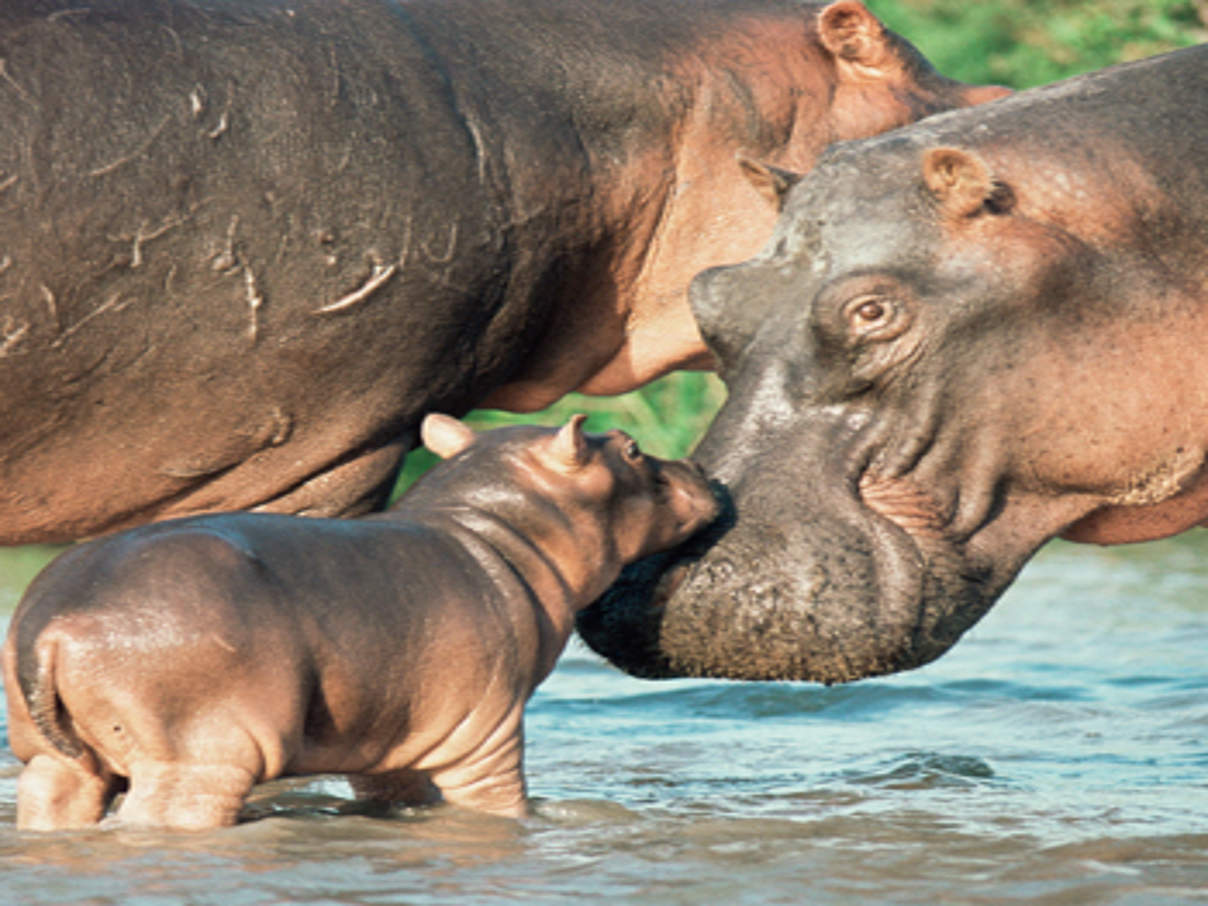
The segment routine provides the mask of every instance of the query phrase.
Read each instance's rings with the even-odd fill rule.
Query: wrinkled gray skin
[[[774,0],[162,0],[5,0],[0,10],[0,544],[67,540],[166,517],[237,508],[325,516],[358,514],[382,505],[425,411],[458,413],[483,402],[517,410],[538,408],[573,390],[619,393],[676,368],[712,364],[688,310],[685,287],[699,269],[753,254],[769,234],[775,216],[740,176],[740,152],[807,169],[830,140],[865,136],[986,96],[943,77],[853,0],[831,5],[831,38],[822,41],[823,6]]]
[[[1054,535],[1103,544],[1173,535],[1208,518],[1208,357],[1208,45],[1092,74],[834,148],[787,195],[779,226],[763,253],[744,264],[707,271],[693,285],[692,305],[707,341],[721,362],[729,398],[695,454],[730,495],[733,513],[706,544],[640,564],[579,620],[590,644],[637,674],[847,680],[914,667],[938,657],[987,611],[1034,552]]]

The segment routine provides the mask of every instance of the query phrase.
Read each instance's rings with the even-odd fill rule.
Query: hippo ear
[[[474,442],[475,434],[473,430],[457,419],[441,413],[431,413],[426,416],[421,424],[420,432],[423,445],[433,453],[443,459],[447,459],[463,451]]]
[[[739,155],[737,161],[745,176],[762,196],[772,204],[777,211],[783,210],[785,197],[790,189],[802,179],[802,174],[780,168]]]
[[[923,176],[925,184],[938,201],[945,212],[955,218],[969,216],[981,210],[988,199],[992,198],[996,190],[987,165],[980,157],[957,148],[942,147],[930,149],[925,155],[923,161]]]
[[[823,46],[838,60],[867,68],[878,69],[884,65],[891,52],[883,24],[858,0],[838,0],[822,9],[818,15],[818,37]]]
[[[587,462],[589,454],[587,442],[582,430],[582,426],[588,416],[575,413],[550,441],[548,452],[555,468],[565,471],[573,471],[579,469]]]

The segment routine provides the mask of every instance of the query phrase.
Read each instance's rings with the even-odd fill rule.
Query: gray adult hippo
[[[1208,517],[1208,44],[1018,94],[982,107],[945,114],[879,137],[837,146],[789,190],[773,238],[753,260],[703,273],[692,287],[692,306],[729,389],[729,398],[699,447],[698,458],[730,492],[735,513],[708,546],[645,563],[579,620],[591,644],[637,674],[845,680],[914,667],[938,657],[987,611],[1034,552],[1055,535],[1098,544],[1137,541],[1175,534]],[[795,178],[780,172],[772,182],[787,187]]]
[[[935,112],[1000,95],[947,80],[854,0],[818,5],[782,0],[4,0],[0,13],[0,543],[67,540],[171,516],[237,508],[328,516],[360,513],[382,504],[425,411],[461,412],[480,404],[531,411],[573,390],[605,394],[631,389],[674,368],[712,365],[687,306],[685,287],[696,270],[752,255],[770,233],[775,216],[740,175],[739,152],[804,170],[830,141],[871,135]]]

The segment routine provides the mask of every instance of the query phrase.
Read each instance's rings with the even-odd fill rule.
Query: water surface
[[[519,822],[445,808],[375,814],[354,803],[338,777],[279,782],[258,788],[242,825],[216,833],[166,834],[110,830],[43,835],[19,834],[12,828],[18,762],[0,749],[0,903],[145,906],[164,904],[389,904],[614,902],[645,904],[733,903],[1124,904],[1208,903],[1208,534],[1194,532],[1168,542],[1108,549],[1059,544],[1046,548],[992,613],[941,661],[909,674],[836,687],[696,681],[642,682],[613,671],[581,647],[573,647],[529,706],[527,762],[534,815]],[[16,550],[0,567],[0,622],[45,553]]]

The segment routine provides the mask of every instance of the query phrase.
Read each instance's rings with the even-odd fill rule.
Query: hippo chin
[[[738,516],[704,548],[637,565],[578,622],[588,643],[633,673],[841,681],[914,667],[938,657],[987,611],[1037,549],[1054,536],[1104,544],[1171,536],[1208,518],[1208,366],[1201,350],[1208,333],[1208,73],[1208,46],[1101,71],[968,110],[940,115],[874,139],[837,145],[803,178],[767,171],[784,192],[781,220],[763,253],[743,264],[706,271],[693,282],[692,307],[730,391],[696,456],[726,489]]]

